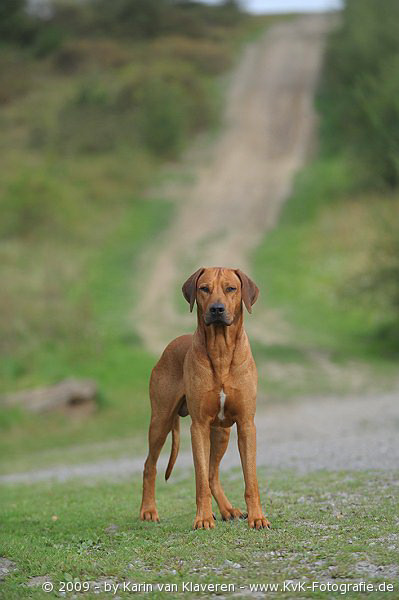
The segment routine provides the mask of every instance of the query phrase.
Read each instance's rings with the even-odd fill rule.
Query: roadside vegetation
[[[319,146],[308,166],[298,175],[291,197],[284,207],[278,227],[267,237],[255,256],[256,272],[268,293],[266,302],[279,309],[293,328],[292,347],[288,344],[285,354],[303,354],[304,358],[311,356],[325,357],[340,367],[355,362],[369,369],[378,385],[389,382],[396,373],[399,350],[399,114],[399,72],[396,67],[399,50],[399,33],[398,4],[393,0],[348,0],[338,25],[329,36],[317,101],[320,119],[319,129],[320,135]]]
[[[217,128],[226,76],[242,43],[267,25],[267,19],[250,17],[240,12],[233,1],[214,7],[188,2],[126,0],[55,3],[37,15],[27,12],[24,0],[1,4],[0,110],[2,163],[0,169],[0,260],[2,267],[2,292],[0,298],[0,393],[53,383],[71,375],[95,378],[101,389],[101,410],[88,421],[62,415],[33,417],[16,410],[0,409],[0,456],[17,459],[36,450],[58,448],[115,437],[125,437],[143,429],[148,417],[147,383],[154,358],[145,352],[129,318],[141,283],[136,261],[140,252],[168,223],[173,211],[169,200],[147,191],[165,178],[165,166],[173,163],[197,135]]]

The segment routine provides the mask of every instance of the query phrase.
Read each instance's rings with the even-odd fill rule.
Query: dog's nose
[[[225,312],[225,308],[224,304],[220,303],[215,303],[211,305],[209,310],[212,315],[221,315]]]

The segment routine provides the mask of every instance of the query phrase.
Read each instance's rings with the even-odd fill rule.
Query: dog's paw
[[[249,515],[248,518],[248,524],[250,528],[253,528],[258,530],[261,529],[266,528],[271,529],[271,524],[267,518],[262,514],[260,515]]]
[[[193,528],[194,530],[199,529],[211,529],[215,527],[215,517],[212,513],[210,516],[197,515],[194,521]]]
[[[158,512],[155,508],[142,508],[140,512],[140,519],[144,521],[154,522],[158,522],[160,521],[159,517]]]
[[[241,510],[233,507],[229,508],[228,508],[221,510],[222,521],[226,521],[240,519],[245,519],[246,515],[243,514]]]

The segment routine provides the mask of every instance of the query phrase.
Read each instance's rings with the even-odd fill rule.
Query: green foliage
[[[32,74],[33,66],[22,55],[22,53],[9,51],[3,48],[0,57],[0,105],[7,104],[19,98],[25,94],[30,90],[32,82]]]
[[[340,161],[347,164],[348,175],[352,182],[351,191],[356,194],[370,188],[380,190],[380,194],[374,196],[380,205],[375,207],[374,237],[364,254],[369,256],[363,260],[360,272],[355,270],[352,278],[348,275],[347,287],[360,304],[368,306],[369,314],[374,313],[374,318],[364,330],[368,333],[368,345],[377,343],[378,351],[398,349],[399,313],[399,281],[397,265],[399,230],[399,219],[397,213],[397,200],[384,195],[384,189],[393,190],[399,186],[399,5],[396,0],[347,0],[340,25],[331,35],[328,43],[322,84],[319,96],[321,113],[322,151],[328,156],[339,156]],[[392,222],[388,228],[382,224],[383,207],[388,203],[390,213],[386,220]],[[335,198],[342,196],[338,189]]]
[[[326,125],[328,129],[329,144],[336,148],[349,147],[355,156],[360,167],[371,184],[382,184],[392,187],[399,185],[399,71],[398,67],[399,39],[399,3],[395,0],[347,0],[341,25],[331,37],[328,45],[322,99],[326,116]]]
[[[133,143],[134,128],[132,122],[133,116],[128,110],[120,111],[113,91],[107,88],[101,78],[93,78],[78,85],[74,97],[66,102],[59,112],[57,127],[54,140],[55,146],[59,152],[95,153],[109,151],[125,141]]]
[[[94,20],[94,25],[98,30],[120,36],[139,37],[151,37],[157,34],[163,29],[165,20],[169,10],[173,10],[173,3],[169,0],[113,0],[111,3],[106,0],[90,0],[90,6]]]
[[[208,6],[186,0],[179,1],[169,0],[114,0],[110,2],[106,0],[90,0],[83,5],[64,1],[54,3],[51,17],[48,21],[48,25],[61,26],[68,35],[75,36],[102,36],[131,40],[146,40],[155,38],[160,35],[183,34],[181,35],[207,38],[213,35],[218,36],[222,28],[231,29],[241,22],[243,17],[238,5],[234,2],[227,2],[219,6]]]
[[[39,146],[48,143],[62,153],[69,152],[90,153],[107,152],[121,145],[132,148],[142,146],[157,157],[177,157],[191,135],[210,126],[215,122],[216,112],[215,91],[211,81],[199,75],[197,70],[187,62],[180,61],[174,63],[156,58],[144,68],[128,69],[125,74],[111,77],[95,75],[79,83],[74,94],[59,111],[55,135],[37,128],[32,131],[32,144]]]
[[[55,209],[59,201],[60,191],[43,173],[34,173],[28,170],[19,174],[18,178],[9,185],[0,203],[2,217],[0,225],[0,236],[5,237],[24,237],[40,233],[45,236],[51,229],[54,234],[54,229],[61,224],[62,219]]]
[[[379,366],[396,369],[396,357],[388,358],[397,342],[392,290],[397,289],[397,257],[393,243],[398,227],[398,198],[359,192],[359,178],[347,156],[324,156],[316,159],[297,176],[293,192],[283,208],[279,226],[269,233],[255,254],[256,281],[262,289],[267,290],[266,305],[275,307],[293,327],[292,344],[310,358],[315,347],[337,362],[351,358],[370,361],[376,368],[374,379],[381,378],[377,373]],[[391,220],[390,234],[382,222],[382,215]],[[316,376],[320,386],[323,378],[320,372]]]
[[[175,61],[178,63],[184,62],[189,64],[200,72],[206,75],[216,75],[223,72],[230,66],[232,61],[231,50],[228,45],[220,40],[216,41],[211,39],[191,38],[181,35],[171,35],[158,38],[152,45],[152,49],[154,56],[158,56]]]
[[[34,55],[39,58],[43,58],[55,52],[62,45],[64,38],[63,31],[53,26],[42,25],[38,30],[35,36],[32,51]]]
[[[33,56],[40,59],[52,54],[51,64],[63,75],[87,75],[75,84],[75,92],[59,106],[55,119],[44,113],[32,121],[30,145],[37,150],[54,149],[58,152],[87,154],[113,151],[116,147],[135,148],[142,146],[157,157],[177,157],[191,135],[214,124],[216,112],[216,87],[211,78],[231,66],[233,50],[230,34],[244,18],[235,2],[228,2],[216,7],[203,6],[194,2],[175,2],[171,0],[93,0],[79,4],[61,1],[53,5],[44,20],[40,14],[29,17],[24,2],[3,7],[5,22],[13,23],[23,15],[30,20],[34,33],[30,45]],[[4,85],[3,103],[26,91],[26,82],[19,91],[18,85],[23,79],[18,73],[15,85]],[[4,79],[9,75],[8,62],[0,65],[0,83],[4,66]],[[17,41],[17,26],[13,25]]]
[[[55,66],[61,73],[70,75],[81,72],[90,72],[94,70],[101,71],[105,69],[116,68],[120,67],[130,62],[132,58],[131,52],[117,41],[110,39],[95,39],[79,38],[81,39],[66,40],[58,51],[54,56],[54,62]]]
[[[377,306],[379,314],[378,323],[373,337],[383,352],[388,353],[398,353],[399,349],[399,212],[399,204],[392,199],[386,212],[380,215],[376,240],[372,246],[367,267],[352,283],[355,291],[365,297],[364,302]]]
[[[188,107],[181,87],[174,83],[168,83],[162,80],[153,78],[147,81],[140,94],[139,128],[143,143],[156,155],[173,157],[177,155],[182,148],[188,130]]]
[[[174,62],[158,59],[142,73],[137,93],[138,117],[138,125],[142,141],[150,151],[159,156],[176,157],[188,139],[190,135],[206,128],[214,123],[216,111],[215,92],[206,78],[199,76],[198,71],[188,62],[178,61]]]
[[[3,0],[0,4],[0,40],[3,42],[13,42],[17,41],[22,42],[27,42],[32,40],[33,36],[33,25],[26,12],[26,0]]]
[[[281,218],[281,223],[296,226],[309,223],[319,214],[322,209],[333,201],[347,195],[356,188],[356,181],[349,164],[340,157],[318,159],[298,174],[295,186],[294,192],[288,202],[283,207]]]
[[[357,102],[359,111],[354,126],[357,130],[354,134],[355,149],[362,158],[369,173],[379,181],[384,182],[394,189],[399,183],[399,54],[386,59],[386,63],[381,66],[379,73],[375,76],[366,74],[357,84],[354,90],[354,97]]]

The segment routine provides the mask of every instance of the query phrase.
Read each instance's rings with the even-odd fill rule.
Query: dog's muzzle
[[[225,325],[227,326],[231,324],[224,303],[213,303],[208,309],[205,315],[205,324],[208,325],[214,324]]]

